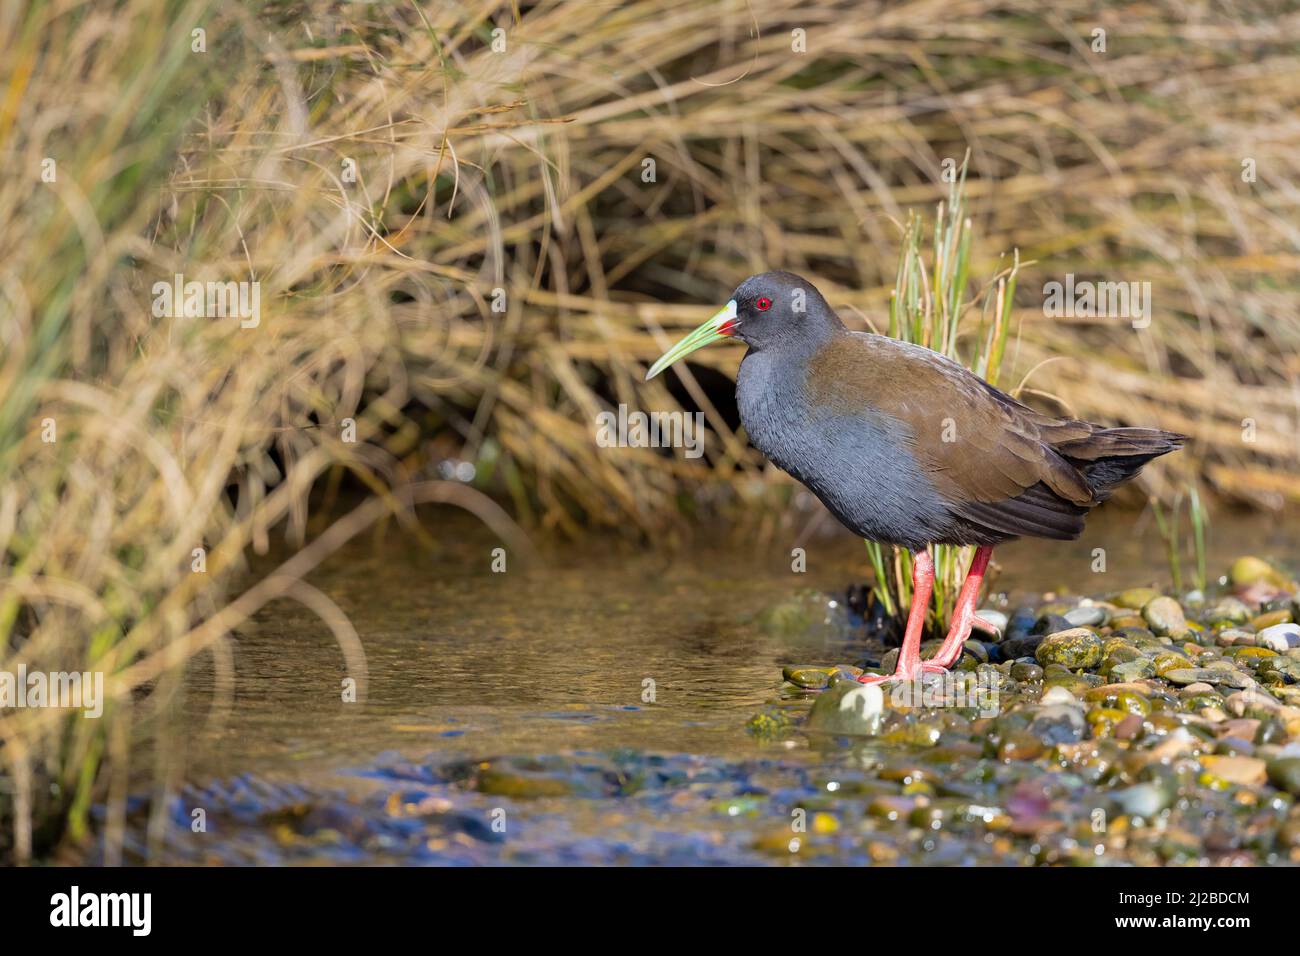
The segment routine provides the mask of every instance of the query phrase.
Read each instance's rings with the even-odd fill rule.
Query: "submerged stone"
[[[847,677],[853,680],[862,673],[860,668],[843,665],[824,666],[820,665],[788,665],[783,670],[783,677],[789,682],[803,689],[816,690],[823,689],[834,683],[837,677]]]
[[[882,725],[885,711],[884,696],[880,685],[843,682],[835,685],[818,697],[807,719],[806,728],[810,731],[835,735],[874,736],[878,734]]]

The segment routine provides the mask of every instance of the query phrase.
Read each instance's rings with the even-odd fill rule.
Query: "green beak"
[[[703,347],[733,335],[737,312],[737,305],[734,299],[712,317],[682,339],[660,357],[651,367],[645,377],[648,381],[685,356]]]

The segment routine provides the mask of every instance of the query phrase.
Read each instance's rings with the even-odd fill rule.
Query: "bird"
[[[849,330],[812,283],[788,271],[769,271],[744,279],[723,308],[665,352],[646,372],[647,382],[698,348],[733,338],[748,346],[735,381],[739,416],[751,443],[770,461],[808,488],[842,525],[859,537],[907,549],[912,554],[913,597],[893,675],[862,674],[862,683],[919,679],[923,673],[945,673],[959,658],[976,620],[976,603],[994,546],[1023,536],[1072,541],[1082,533],[1086,515],[1151,460],[1181,448],[1187,436],[1158,428],[1108,427],[1082,420],[1054,417],[1028,407],[943,354],[892,337]],[[930,547],[940,545],[976,546],[944,642],[932,659],[920,659],[920,644],[935,573]]]

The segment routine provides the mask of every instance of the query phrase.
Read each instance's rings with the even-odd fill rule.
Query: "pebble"
[[[1255,643],[1256,637],[1254,633],[1238,628],[1227,628],[1216,634],[1215,641],[1219,646],[1236,646],[1241,645],[1250,646]]]
[[[1250,609],[1245,603],[1237,598],[1229,596],[1219,601],[1206,612],[1205,619],[1210,622],[1217,623],[1242,624],[1250,619]]]
[[[1141,658],[1114,665],[1110,670],[1110,675],[1113,679],[1121,681],[1132,681],[1153,676],[1155,672],[1154,664],[1148,659]]]
[[[1159,596],[1149,601],[1142,609],[1142,617],[1148,624],[1155,635],[1177,637],[1186,633],[1188,628],[1185,616],[1181,606],[1173,597]]]
[[[1264,583],[1274,586],[1281,587],[1286,583],[1284,577],[1265,561],[1255,556],[1244,556],[1237,559],[1230,568],[1229,579],[1232,585],[1236,587],[1243,587],[1258,583]]]
[[[1161,676],[1173,683],[1186,686],[1200,682],[1237,688],[1243,688],[1251,686],[1251,679],[1240,671],[1205,667],[1201,668],[1194,667],[1169,670]]]
[[[1259,615],[1250,622],[1257,632],[1266,630],[1278,625],[1292,622],[1292,615],[1290,609],[1281,609]]]
[[[1064,704],[1068,705],[1079,706],[1079,701],[1070,691],[1063,687],[1059,686],[1053,686],[1046,690],[1040,700],[1040,703],[1044,705],[1060,705]]]
[[[853,681],[857,669],[795,664],[783,670],[787,682],[818,695],[811,703],[787,685],[780,699],[806,716],[805,729],[837,737],[874,737],[868,763],[854,762],[861,779],[839,778],[841,788],[815,805],[847,821],[842,801],[855,786],[860,802],[853,811],[871,834],[871,857],[912,863],[914,848],[890,837],[922,827],[939,852],[972,853],[969,836],[985,836],[979,846],[1023,853],[1033,839],[1032,862],[1055,864],[1095,862],[1094,846],[1104,845],[1106,861],[1140,865],[1300,862],[1300,805],[1272,788],[1300,798],[1300,627],[1296,599],[1274,568],[1238,564],[1239,591],[1170,597],[1150,588],[1132,588],[1104,600],[1048,595],[1036,607],[984,608],[977,613],[1006,636],[998,643],[977,632],[958,666],[997,690],[997,705],[989,712],[943,695],[923,705],[899,706],[887,685],[867,688]],[[1095,835],[1078,807],[1107,807],[1109,830]],[[1262,576],[1282,585],[1258,586]]]
[[[1151,588],[1133,588],[1121,592],[1113,597],[1113,603],[1119,607],[1134,610],[1140,610],[1153,599],[1159,596],[1159,592]]]
[[[1294,795],[1300,795],[1300,757],[1288,757],[1273,760],[1267,764],[1267,780],[1276,787]]]
[[[823,689],[831,685],[837,677],[855,679],[863,673],[860,668],[844,665],[824,666],[802,665],[791,665],[783,668],[783,678],[793,684],[804,689]]]
[[[1292,648],[1300,647],[1300,625],[1290,622],[1284,622],[1267,627],[1255,634],[1255,641],[1258,646],[1268,648],[1278,653],[1283,653]]]
[[[1024,683],[1034,683],[1042,681],[1044,674],[1043,668],[1035,663],[1024,661],[1018,661],[1011,666],[1010,675],[1014,680]]]
[[[1069,610],[1062,616],[1069,624],[1076,627],[1095,626],[1100,626],[1105,624],[1109,616],[1105,608],[1094,605],[1080,606]]]
[[[1075,670],[1094,667],[1101,662],[1103,641],[1093,631],[1080,627],[1049,634],[1036,648],[1035,657],[1040,665],[1058,664],[1070,670]]]
[[[1153,818],[1172,804],[1171,795],[1164,788],[1152,783],[1142,783],[1114,792],[1112,796],[1116,804],[1128,815],[1148,819]]]
[[[1212,776],[1233,784],[1248,786],[1263,784],[1267,777],[1265,761],[1250,756],[1222,756],[1212,755],[1201,758],[1202,765]]]
[[[1073,625],[1062,615],[1054,613],[1047,613],[1040,616],[1036,621],[1031,633],[1036,634],[1049,635],[1070,629]]]
[[[875,736],[880,732],[884,716],[884,696],[880,685],[843,682],[831,687],[817,698],[809,715],[806,727],[810,730],[834,735]]]

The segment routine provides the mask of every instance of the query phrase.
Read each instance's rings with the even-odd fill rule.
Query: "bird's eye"
[[[755,307],[760,311],[766,311],[771,308],[772,302],[770,298],[764,297],[760,297],[755,303]]]

